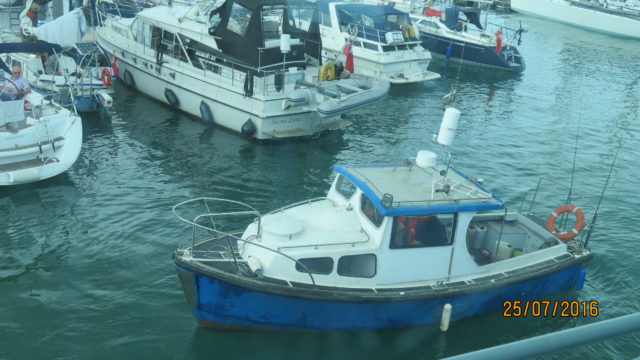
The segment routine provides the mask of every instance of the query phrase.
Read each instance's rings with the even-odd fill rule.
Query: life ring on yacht
[[[107,87],[111,85],[112,77],[111,73],[108,68],[107,69],[106,67],[102,69],[100,78],[103,84]]]
[[[584,227],[584,214],[582,210],[575,205],[561,205],[552,212],[547,219],[546,224],[546,230],[550,232],[555,236],[563,241],[567,241],[574,238]],[[558,216],[567,212],[572,212],[576,218],[576,222],[573,228],[567,232],[559,233],[555,230],[554,224]]]
[[[319,77],[320,81],[330,80],[334,80],[335,78],[335,64],[332,62],[325,62],[320,69]]]

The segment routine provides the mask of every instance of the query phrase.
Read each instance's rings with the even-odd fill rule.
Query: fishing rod
[[[578,123],[575,144],[573,162],[571,174],[571,178],[570,185],[567,197],[565,204],[570,204],[571,202],[575,171],[577,155],[578,145],[579,133],[580,131],[581,117],[578,118]],[[565,212],[563,215],[563,228],[565,228],[568,221],[568,217]]]
[[[599,209],[601,203],[603,198],[611,176],[618,154],[620,149],[622,145],[622,141],[620,141],[612,162],[609,173],[604,186],[599,200],[588,232],[586,239],[584,243],[584,247],[587,248],[589,240],[590,240],[591,234],[596,222]]]

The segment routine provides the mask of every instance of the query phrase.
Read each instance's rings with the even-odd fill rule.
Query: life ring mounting
[[[546,223],[546,230],[550,232],[555,236],[563,241],[567,241],[572,239],[584,228],[585,222],[583,210],[575,205],[566,204],[568,205],[562,205],[556,208],[548,217]],[[576,222],[572,229],[568,231],[560,233],[556,231],[554,224],[559,215],[571,212],[576,216]]]
[[[112,80],[112,76],[110,70],[106,67],[102,69],[100,78],[102,82],[106,87],[110,86]]]

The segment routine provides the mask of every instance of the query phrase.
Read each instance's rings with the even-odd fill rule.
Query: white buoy
[[[451,315],[452,311],[452,305],[448,303],[444,305],[441,322],[440,325],[440,330],[444,332],[448,330]]]
[[[454,108],[446,108],[441,124],[437,139],[437,143],[441,145],[449,146],[451,145],[456,131],[458,126],[458,122],[460,117],[460,111]]]
[[[280,39],[280,49],[282,53],[287,53],[291,51],[291,38],[290,34],[281,34]]]
[[[256,257],[249,256],[247,260],[247,263],[249,267],[254,274],[259,277],[263,275],[263,269],[261,264],[258,259],[254,258]]]
[[[433,152],[425,150],[419,150],[416,159],[416,165],[422,168],[428,168],[433,167],[436,165],[437,161],[437,156],[438,155]]]

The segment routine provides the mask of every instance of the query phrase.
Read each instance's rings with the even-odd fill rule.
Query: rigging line
[[[592,220],[590,226],[589,231],[586,238],[584,243],[584,247],[587,248],[589,240],[590,240],[591,234],[596,222],[599,209],[607,187],[608,187],[609,181],[615,165],[619,151],[622,146],[623,142],[620,141],[612,162],[609,173],[604,186],[599,200]]]

